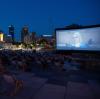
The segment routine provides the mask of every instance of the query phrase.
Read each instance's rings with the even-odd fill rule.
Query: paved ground
[[[51,73],[52,72],[41,72],[35,73],[37,72],[31,73],[23,73],[21,72],[17,73],[13,73],[15,74],[17,79],[20,79],[24,81],[24,85],[23,89],[20,90],[17,95],[12,97],[8,96],[0,96],[0,99],[100,99],[100,75],[91,73],[84,73],[79,71],[77,72],[71,71],[67,73],[59,73],[55,72]]]

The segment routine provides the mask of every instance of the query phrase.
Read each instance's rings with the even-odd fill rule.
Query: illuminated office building
[[[36,39],[36,32],[32,32],[31,35],[31,36],[33,43]]]
[[[9,27],[9,35],[11,35],[12,41],[12,42],[16,41],[14,39],[14,27],[15,26],[11,25]]]
[[[29,34],[28,27],[26,26],[24,26],[21,31],[21,42],[25,43],[24,42],[24,38]]]
[[[5,38],[5,42],[8,43],[12,43],[12,35],[6,35]]]
[[[0,29],[0,42],[4,42],[4,34]]]
[[[24,43],[27,44],[31,44],[32,42],[32,36],[30,35],[26,35],[24,38]]]
[[[2,33],[0,33],[0,42],[4,42],[3,41],[4,34]]]

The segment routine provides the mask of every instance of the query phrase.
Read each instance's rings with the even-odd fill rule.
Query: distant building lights
[[[10,35],[6,35],[10,37],[12,36]]]
[[[0,35],[0,41],[3,42],[3,40],[4,34],[2,32]]]
[[[43,37],[52,37],[52,35],[43,35]]]

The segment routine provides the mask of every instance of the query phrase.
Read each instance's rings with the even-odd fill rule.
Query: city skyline
[[[24,25],[28,25],[29,27],[29,31],[32,32],[32,31],[37,33],[37,35],[46,34],[51,34],[54,30],[55,28],[62,27],[69,25],[74,23],[82,25],[87,25],[100,24],[100,15],[99,11],[100,7],[100,1],[98,0],[61,0],[41,0],[43,1],[37,0],[0,0],[0,13],[1,11],[0,20],[0,29],[4,31],[4,32],[8,34],[8,26],[12,24],[15,28],[15,37],[18,41],[19,40],[21,32],[21,30]]]

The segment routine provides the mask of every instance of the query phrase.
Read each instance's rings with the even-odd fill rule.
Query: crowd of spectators
[[[51,52],[41,52],[27,51],[17,50],[19,51],[4,50],[2,51],[0,51],[0,64],[4,64],[2,65],[8,69],[13,70],[24,71],[22,72],[27,71],[29,71],[30,72],[35,69],[47,71],[49,70],[52,71],[52,70],[57,71],[62,71],[67,70],[73,67],[73,65],[78,67],[78,68],[82,68],[80,67],[85,64],[86,65],[86,64],[90,65],[97,64],[98,61],[98,65],[100,65],[100,61],[99,63],[100,58],[95,55],[95,57],[87,54],[86,55],[74,54],[71,55],[67,54],[68,55],[64,54],[58,54]],[[96,59],[94,58],[97,57]],[[88,64],[91,63],[93,64]],[[94,64],[93,62],[94,60]],[[84,66],[82,66],[84,67],[86,67]]]
[[[51,53],[40,53],[32,52],[20,51],[2,50],[4,51],[0,51],[0,95],[11,95],[11,96],[16,94],[18,91],[23,85],[23,81],[17,79],[16,76],[10,71],[14,71],[29,72],[33,72],[31,71],[35,69],[45,71],[51,70],[55,70],[59,71],[63,69],[64,59],[65,58],[59,55],[55,55]]]
[[[13,70],[29,71],[31,71],[35,67],[39,69],[44,70],[44,71],[50,69],[48,70],[53,69],[57,70],[55,69],[61,70],[63,69],[64,61],[67,57],[63,56],[63,55],[48,53],[45,52],[44,54],[44,52],[40,53],[31,52],[19,51],[1,51],[0,54],[0,58],[2,61],[2,63],[0,64],[2,64],[7,68]]]
[[[87,63],[89,67],[90,66],[89,62],[84,63],[85,57],[83,60],[83,57],[79,57],[82,55],[75,54],[71,55],[57,54],[50,52],[40,52],[28,51],[30,52],[20,50],[20,51],[3,50],[1,51],[0,52],[0,85],[1,83],[0,87],[4,82],[8,82],[6,84],[10,82],[10,85],[14,86],[14,91],[11,91],[14,93],[9,93],[12,95],[16,93],[19,89],[21,86],[22,88],[22,81],[16,79],[16,77],[14,77],[12,73],[9,72],[12,71],[16,71],[29,72],[33,72],[33,70],[40,70],[44,72],[47,71],[53,71],[64,72],[72,69],[75,70],[79,69],[83,66],[84,67],[86,67],[82,65],[86,65]],[[100,63],[98,60],[98,68],[100,64]],[[95,68],[95,63],[93,64],[92,64]],[[74,56],[77,55],[79,56]],[[1,91],[0,94],[2,93]],[[2,89],[1,87],[0,89]],[[5,93],[4,91],[3,93]]]

